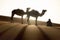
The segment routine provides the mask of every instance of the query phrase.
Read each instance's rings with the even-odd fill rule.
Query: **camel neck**
[[[38,16],[43,16],[45,12],[43,12]]]

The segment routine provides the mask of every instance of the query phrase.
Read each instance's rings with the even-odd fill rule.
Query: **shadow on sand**
[[[14,27],[11,27],[7,29],[0,33],[0,37],[7,31],[12,28]]]
[[[25,26],[19,33],[15,39],[16,40],[22,40],[24,35],[24,31],[26,30],[27,26]]]
[[[50,40],[49,36],[46,34],[45,33],[38,25],[37,27],[41,32],[44,38],[44,40]],[[40,39],[39,38],[39,40],[40,40]]]

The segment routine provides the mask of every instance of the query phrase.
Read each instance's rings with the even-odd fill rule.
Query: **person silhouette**
[[[52,24],[51,19],[48,19],[47,24],[47,26],[52,26]]]

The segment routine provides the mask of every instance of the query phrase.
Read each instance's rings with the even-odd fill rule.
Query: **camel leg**
[[[13,18],[14,14],[12,12],[11,19],[11,23],[13,20]]]
[[[27,21],[28,23],[29,26],[29,20],[30,16],[29,15]]]
[[[23,16],[22,14],[21,22],[23,25]]]
[[[37,25],[37,18],[36,16],[36,20],[35,23],[36,21],[35,25]]]

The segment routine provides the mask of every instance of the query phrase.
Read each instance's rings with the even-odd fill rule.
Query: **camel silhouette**
[[[23,25],[23,15],[28,13],[29,8],[28,7],[25,13],[22,9],[16,9],[12,10],[11,18],[11,22],[13,22],[13,18],[15,14],[21,16],[21,18],[22,16],[21,21]]]
[[[36,10],[33,10],[29,11],[28,9],[29,13],[28,11],[27,18],[28,18],[27,21],[29,25],[29,20],[30,16],[37,18],[36,19],[36,20],[35,23],[36,21],[35,25],[37,25],[37,20],[38,16],[41,16],[42,17],[45,13],[47,10],[42,10],[42,13],[40,13]]]
[[[36,17],[36,22],[35,20],[36,23],[35,24],[37,25],[37,20],[38,16],[43,16],[47,10],[42,10],[42,13],[40,13],[36,10],[33,10],[29,11],[30,7],[29,9],[28,7],[25,13],[22,9],[16,9],[12,10],[11,19],[13,22],[13,18],[15,14],[21,16],[22,17],[21,21],[23,25],[23,15],[26,14],[27,14],[27,21],[29,25],[29,20],[30,16],[35,17]]]

